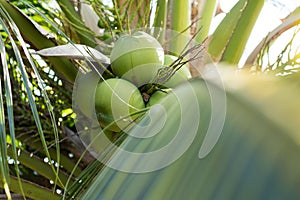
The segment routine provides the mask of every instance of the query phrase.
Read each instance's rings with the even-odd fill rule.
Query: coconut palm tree
[[[300,195],[297,186],[299,182],[298,164],[299,142],[298,120],[300,113],[298,99],[299,79],[299,51],[296,43],[299,30],[300,15],[298,7],[282,20],[279,26],[265,36],[248,57],[243,65],[238,67],[251,33],[259,15],[267,2],[258,0],[239,0],[211,34],[210,30],[213,17],[221,12],[218,1],[182,1],[178,0],[136,1],[104,1],[96,0],[76,1],[62,0],[56,1],[0,0],[1,43],[0,98],[0,161],[1,193],[10,199],[18,198],[45,199],[69,199],[73,198],[94,199],[241,199],[249,198],[262,199],[298,199]],[[99,130],[93,126],[95,101],[93,95],[99,81],[117,76],[111,68],[110,53],[120,36],[140,30],[148,33],[157,39],[167,53],[178,57],[166,68],[175,74],[186,63],[194,77],[177,86],[156,105],[140,111],[144,114],[126,129],[115,133],[107,131],[108,127]],[[280,38],[288,33],[292,36],[284,44],[277,55],[271,54]],[[138,89],[152,95],[147,85]],[[123,46],[123,51],[131,47]],[[156,88],[154,84],[150,85],[151,89]]]

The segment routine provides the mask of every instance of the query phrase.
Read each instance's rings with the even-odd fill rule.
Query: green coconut
[[[169,92],[170,94],[171,90],[169,89],[167,90],[159,91],[161,90],[159,90],[153,93],[149,99],[148,104],[147,102],[147,107],[152,106],[159,103],[162,99],[168,95]]]
[[[134,113],[146,107],[141,94],[137,87],[131,83],[123,79],[112,78],[99,83],[96,89],[95,100],[95,107],[100,125],[103,127],[105,127],[114,122],[111,126],[107,127],[110,131],[118,132],[125,129],[132,121],[136,119],[139,115],[131,115]]]
[[[155,77],[157,73],[158,69],[162,67],[164,62],[164,51],[161,45],[155,38],[148,34],[142,31],[138,31],[130,35],[127,34],[120,37],[115,43],[111,53],[110,58],[112,70],[116,75],[133,83],[138,87],[142,85],[146,84],[152,81]]]

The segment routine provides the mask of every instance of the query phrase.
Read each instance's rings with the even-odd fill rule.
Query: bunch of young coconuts
[[[142,31],[138,31],[132,34],[122,35],[115,43],[110,56],[111,66],[111,70],[117,78],[110,78],[99,82],[96,90],[95,101],[95,106],[99,122],[101,127],[113,132],[119,132],[124,129],[139,116],[137,113],[145,108],[156,104],[162,99],[177,85],[189,79],[191,76],[188,66],[184,65],[165,81],[161,83],[157,81],[159,70],[166,68],[172,64],[177,58],[171,55],[165,54],[161,44],[152,36]]]

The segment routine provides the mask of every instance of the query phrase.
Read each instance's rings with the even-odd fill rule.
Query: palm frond
[[[24,35],[22,35],[30,45],[37,49],[41,49],[49,47],[53,47],[57,44],[51,40],[37,29],[35,24],[21,11],[13,5],[6,1],[1,1],[1,6],[3,10],[4,10],[14,23],[18,30]],[[48,58],[50,62],[51,62],[53,66],[53,70],[59,75],[61,79],[71,83],[75,80],[77,71],[74,67],[74,64],[67,60],[62,58]],[[36,9],[33,9],[39,14],[44,17],[45,20],[50,23],[53,27],[57,27],[49,19]],[[62,31],[57,28],[57,34],[63,34],[63,38],[69,39]],[[21,2],[31,8],[35,7],[25,2]]]
[[[25,88],[33,116],[44,148],[47,156],[49,160],[52,160],[50,155],[48,149],[46,141],[41,123],[34,96],[31,89],[31,85],[26,71],[24,62],[20,52],[12,36],[9,31],[5,26],[4,29],[5,30],[12,45],[20,71],[22,75],[22,79],[24,83]],[[56,124],[53,114],[50,102],[49,101],[47,93],[46,93],[42,82],[35,65],[31,58],[31,56],[28,51],[25,43],[20,33],[19,32],[17,27],[6,13],[2,11],[1,13],[3,17],[6,17],[6,19],[9,24],[11,29],[20,42],[24,52],[25,52],[27,59],[29,59],[31,66],[33,69],[38,80],[40,88],[44,96],[46,104],[48,107],[49,112],[51,116],[52,122],[54,129],[54,134],[56,138],[57,142],[58,140],[58,136]],[[59,146],[57,146],[57,149],[59,149]],[[59,157],[58,160],[59,162]]]
[[[60,0],[62,1],[57,1],[57,2],[61,8],[66,17],[66,21],[67,19],[71,25],[75,28],[76,33],[77,33],[81,43],[92,47],[95,47],[97,44],[94,39],[95,33],[93,32],[87,27],[85,25],[81,19],[79,15],[76,11],[74,7],[69,0]]]
[[[9,132],[11,140],[11,143],[13,151],[12,157],[14,160],[14,164],[18,180],[20,180],[20,172],[19,167],[17,163],[17,151],[16,147],[15,130],[14,122],[13,105],[12,91],[10,78],[9,73],[8,66],[6,58],[7,54],[6,55],[5,45],[1,35],[0,49],[2,66],[3,68],[3,75],[4,79],[6,103],[8,124],[9,126]],[[2,173],[5,178],[6,179],[10,172],[5,170],[5,165],[7,165],[7,150],[2,149],[1,152],[1,156],[3,156],[3,167]],[[6,136],[5,125],[4,127],[3,125],[1,133],[2,137],[1,143],[2,142],[1,146],[7,148],[6,140]],[[2,116],[5,112],[3,108],[3,104],[2,99],[3,99],[2,92],[2,86],[1,88],[1,96],[0,94],[1,101],[1,105],[0,105],[2,108],[0,113]],[[24,195],[21,182],[19,181],[20,190],[22,195]],[[4,22],[0,19],[0,25],[5,26]],[[4,126],[5,123],[5,118],[3,115],[2,122]],[[4,158],[5,156],[6,158],[5,160]],[[5,182],[4,180],[4,184],[6,184]]]
[[[219,25],[211,37],[211,39],[208,50],[212,57],[216,61],[222,61],[226,62],[237,65],[244,51],[245,46],[247,42],[258,16],[264,4],[264,1],[254,0],[256,1],[243,0],[236,2],[236,4],[225,17]]]
[[[1,172],[4,183],[4,187],[9,197],[9,192],[8,188],[10,175],[8,170],[7,161],[9,155],[14,159],[15,171],[19,185],[18,190],[16,191],[16,186],[12,187],[14,192],[20,192],[24,196],[28,188],[23,188],[24,180],[20,178],[19,162],[23,164],[23,166],[27,166],[43,175],[49,179],[54,181],[54,188],[57,183],[62,189],[66,181],[67,177],[61,176],[59,171],[60,167],[60,155],[61,155],[59,143],[60,141],[57,124],[57,121],[55,117],[54,110],[47,93],[45,80],[40,75],[36,60],[34,60],[20,32],[19,28],[14,22],[7,10],[10,10],[11,6],[8,2],[1,2],[0,13],[2,17],[0,21],[2,30],[2,34],[4,34],[8,43],[4,44],[4,40],[1,36],[1,59],[3,68],[3,72],[5,93],[5,98],[1,94],[1,104],[3,109],[1,109],[1,125],[1,135],[4,139],[1,140],[1,147],[7,148],[5,125],[6,119],[8,120],[11,147],[9,154],[5,151],[1,151],[1,155],[4,158],[1,163],[3,167]],[[22,85],[24,93],[21,93],[24,102],[27,102],[30,107],[36,130],[37,130],[40,140],[32,141],[42,143],[43,150],[49,162],[49,168],[52,174],[45,171],[46,173],[42,171],[48,168],[46,163],[42,160],[36,160],[37,162],[28,154],[26,155],[28,159],[24,159],[24,155],[18,157],[16,144],[17,142],[15,132],[16,128],[14,122],[15,118],[13,110],[14,105],[13,98],[13,93],[10,79],[14,73],[19,73],[18,80]],[[39,98],[43,99],[45,107],[48,113],[50,123],[49,123],[51,131],[49,130],[54,138],[54,146],[56,150],[55,154],[50,155],[48,143],[48,132],[46,135],[43,126],[42,121],[40,117],[41,113],[36,102],[37,98],[33,93],[37,90],[39,91]],[[6,118],[2,100],[5,100],[7,107],[7,118]],[[7,58],[6,48],[9,47],[9,54],[14,54]],[[24,16],[18,12],[20,15],[26,22],[31,22]],[[51,157],[55,155],[55,164]],[[44,169],[36,168],[38,166],[44,166]],[[16,72],[14,66],[18,66]],[[33,79],[36,84],[34,87]],[[22,141],[26,143],[26,139]],[[35,145],[32,142],[32,147]]]
[[[180,101],[179,106],[182,110],[174,107],[174,96],[170,95],[160,103],[165,109],[169,117],[160,132],[151,139],[139,139],[132,137],[128,137],[121,146],[122,151],[117,151],[106,164],[107,166],[99,174],[91,186],[82,195],[82,199],[179,199],[268,199],[272,198],[285,199],[298,199],[300,194],[297,186],[299,182],[300,174],[297,166],[300,164],[299,154],[300,150],[298,122],[300,115],[299,104],[296,100],[300,94],[295,92],[299,89],[299,85],[292,85],[290,81],[277,79],[269,76],[259,77],[244,76],[240,74],[237,78],[231,70],[228,76],[222,73],[227,95],[226,118],[221,137],[210,153],[203,158],[199,158],[199,150],[203,143],[211,118],[213,104],[211,98],[207,80],[196,79],[179,87],[175,90],[178,95],[184,96],[186,100]],[[179,134],[184,134],[180,144],[192,137],[195,123],[197,127],[196,135],[188,149],[173,162],[163,168],[148,170],[150,166],[158,166],[178,152],[179,145],[173,148],[167,145],[174,143]],[[197,109],[190,106],[195,94],[198,108],[201,112],[201,117],[199,121],[189,118]],[[162,116],[158,115],[152,118],[153,124],[143,132],[136,133],[143,136],[160,123]],[[190,131],[181,132],[177,124],[181,124],[185,127],[191,127]],[[149,159],[147,153],[153,153],[160,152],[156,157]],[[213,90],[217,93],[224,90],[216,85]],[[170,151],[162,156],[163,149],[168,147]],[[132,130],[127,134],[134,135],[138,128]],[[124,150],[131,152],[133,154],[124,154]],[[191,85],[194,92],[188,92]],[[141,124],[149,122],[145,119]],[[185,116],[190,121],[184,121]],[[143,168],[147,171],[138,171]]]
[[[1,85],[2,80],[0,78],[0,138],[1,136],[0,145],[0,157],[1,155],[0,162],[0,169],[2,176],[1,175],[1,180],[7,196],[11,199],[11,196],[9,188],[9,174],[7,158],[7,149],[6,138],[5,121],[5,117],[4,113],[5,113],[4,109],[3,100],[2,87],[2,83]]]

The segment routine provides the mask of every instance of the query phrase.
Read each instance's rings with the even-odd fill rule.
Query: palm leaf
[[[48,109],[51,123],[52,123],[53,132],[55,140],[56,154],[56,160],[58,164],[56,172],[53,165],[51,162],[50,166],[53,171],[55,184],[58,180],[59,185],[63,187],[63,183],[59,180],[58,172],[60,164],[60,150],[58,142],[59,141],[58,130],[52,106],[48,97],[43,80],[40,76],[36,65],[31,56],[25,42],[22,37],[17,26],[14,22],[1,4],[0,13],[2,17],[0,21],[3,29],[11,43],[13,52],[20,71],[25,90],[27,94],[28,101],[31,108],[32,114],[44,149],[49,161],[52,161],[50,154],[48,150],[47,144],[38,111],[34,96],[32,92],[32,88],[21,53],[14,39],[14,36],[18,41],[22,49],[36,79],[41,93],[45,101],[46,108]],[[8,67],[4,45],[2,40],[2,48],[1,55],[2,61],[4,68],[4,72],[6,91],[6,98],[9,126],[12,143],[12,154],[15,161],[16,171],[19,182],[20,180],[19,171],[17,163],[17,155],[15,138],[14,129],[14,120],[12,106],[12,93],[10,85],[10,80],[9,76]],[[7,177],[8,173],[7,171],[5,175],[3,172],[3,177]],[[2,156],[6,157],[7,153],[3,152]],[[19,183],[21,192],[22,190],[22,186],[20,181]],[[2,108],[1,110],[1,115],[5,113]],[[30,164],[34,165],[33,163]],[[6,141],[2,140],[4,142]]]
[[[60,196],[47,188],[41,186],[35,183],[30,182],[23,179],[21,179],[21,180],[23,187],[24,190],[23,191],[25,196],[30,198],[33,199],[56,200],[60,199]],[[12,191],[16,193],[22,193],[18,184],[19,180],[17,177],[11,176],[10,177],[10,182],[9,186]],[[3,178],[2,175],[3,174],[0,174],[0,178]]]
[[[50,47],[54,47],[56,44],[50,40],[42,33],[37,29],[35,24],[21,11],[17,8],[5,0],[1,0],[0,3],[2,9],[6,11],[11,19],[12,19],[22,34],[22,35],[26,40],[30,44],[37,49],[41,49]],[[61,58],[49,58],[49,61],[53,64],[53,68],[62,79],[71,82],[75,81],[77,71],[76,70],[71,62],[65,59]],[[45,16],[44,19],[49,21]],[[25,4],[29,7],[31,5]],[[61,30],[57,32],[62,33]]]
[[[66,18],[73,27],[78,35],[79,38],[81,43],[92,47],[95,47],[97,44],[94,39],[94,37],[95,33],[93,32],[87,27],[85,25],[81,19],[79,15],[76,11],[74,7],[69,0],[59,0],[61,1],[57,1],[57,2],[64,13],[66,17]]]
[[[300,193],[298,187],[300,178],[299,165],[300,142],[299,131],[300,106],[298,100],[299,80],[293,82],[289,79],[276,79],[272,77],[257,77],[241,75],[237,76],[230,70],[229,75],[225,72],[221,74],[226,90],[227,99],[225,123],[219,140],[210,153],[201,159],[199,157],[199,150],[203,143],[211,118],[213,107],[210,92],[220,93],[224,90],[211,80],[196,79],[175,89],[176,93],[184,100],[178,104],[175,97],[170,95],[160,103],[165,108],[167,116],[166,122],[160,132],[154,137],[145,139],[127,138],[121,148],[130,152],[144,153],[158,151],[169,143],[173,143],[178,134],[185,135],[180,142],[166,154],[147,160],[145,154],[138,156],[134,154],[126,155],[119,151],[105,164],[111,167],[105,167],[96,178],[94,182],[83,195],[82,199],[216,199],[300,199]],[[153,170],[137,171],[152,166],[159,166],[170,157],[173,157],[189,138],[193,136],[194,123],[198,126],[196,134],[189,148],[176,160],[163,168]],[[139,127],[132,129],[129,134],[147,135],[161,123],[162,115],[152,117],[152,123],[148,128],[141,132]],[[199,122],[190,118],[199,108],[201,115]],[[178,126],[181,122],[184,127],[189,127],[191,131],[178,132]],[[197,108],[191,105],[196,94]],[[150,123],[146,117],[141,123],[142,126]],[[213,90],[209,89],[208,84],[213,84]],[[185,122],[185,116],[190,119]]]
[[[107,65],[111,63],[110,62],[109,58],[100,52],[93,48],[84,45],[76,44],[68,44],[66,45],[62,45],[54,47],[43,49],[39,51],[37,51],[38,54],[42,56],[55,57],[66,57],[72,59],[78,59],[85,60],[98,61],[102,63]]]
[[[8,121],[10,138],[11,138],[12,152],[13,152],[11,156],[13,159],[17,177],[19,178],[18,180],[20,180],[20,173],[18,164],[17,163],[17,152],[15,136],[15,128],[14,121],[12,93],[11,81],[10,80],[8,65],[6,59],[6,54],[5,45],[3,41],[1,36],[0,46],[1,48],[1,58],[3,69],[3,75],[4,79],[6,103],[7,113],[7,117]],[[3,146],[6,147],[6,133],[5,128],[3,125],[2,130],[2,139],[1,141]],[[7,157],[7,149],[5,152],[3,148],[3,151],[0,152],[3,157]],[[9,173],[8,171],[1,170],[4,177],[6,177]],[[22,187],[21,182],[19,182],[20,190],[23,195],[24,195],[24,193]],[[3,97],[1,93],[0,97],[1,99],[1,105],[3,108],[2,101]],[[1,111],[2,115],[4,114],[4,110],[2,108]],[[4,124],[5,118],[2,119],[2,123]],[[7,165],[6,160],[6,159],[2,161]],[[2,26],[4,26],[4,24],[2,20],[1,21]]]
[[[18,156],[16,160],[21,164],[24,166],[25,166],[36,172],[40,175],[43,176],[49,180],[56,180],[58,176],[61,181],[61,182],[56,183],[62,188],[63,188],[69,177],[69,175],[61,171],[60,170],[57,174],[53,172],[53,170],[49,164],[44,162],[45,161],[37,156],[33,155],[32,155],[28,152],[26,150],[22,150],[18,149],[20,150]],[[8,150],[7,155],[9,156],[13,156],[12,149],[8,147],[7,152]],[[73,182],[73,180],[70,181]]]
[[[11,198],[11,197],[8,185],[10,180],[9,179],[9,174],[7,158],[7,151],[6,146],[7,148],[6,139],[5,121],[4,110],[3,100],[2,87],[2,83],[1,85],[2,80],[0,78],[0,138],[1,136],[0,145],[0,171],[2,175],[1,180],[7,196]]]
[[[23,60],[19,50],[10,33],[5,27],[4,29],[8,35],[11,42],[19,67],[23,80],[28,98],[36,124],[39,133],[41,138],[41,141],[45,149],[47,157],[51,160],[50,154],[49,154],[46,142],[44,135],[38,112],[34,98],[32,91],[31,92],[30,82],[28,78],[28,74],[27,74]],[[31,60],[31,67],[36,68],[30,57],[29,52],[26,47],[26,45],[24,41],[22,41],[22,37],[20,37],[20,34],[15,30],[19,30],[12,23],[12,25],[11,29],[16,31],[15,33],[19,40],[25,52],[28,59]],[[34,70],[34,71],[39,79],[39,82],[45,98],[45,101],[51,114],[52,114],[51,107],[47,94],[44,89],[42,83],[42,82],[38,74],[37,70]],[[53,124],[54,128],[54,133],[56,133],[56,138],[58,134],[56,128],[57,130],[55,123],[55,119],[52,119]],[[2,14],[2,16],[5,15],[6,14]],[[12,22],[12,21],[8,19],[8,20]],[[51,116],[52,118],[55,116]]]
[[[235,5],[225,17],[219,25],[211,37],[211,39],[208,50],[214,60],[222,61],[226,62],[237,65],[244,51],[245,46],[250,35],[254,25],[261,10],[264,4],[264,1],[254,0],[241,0]]]

